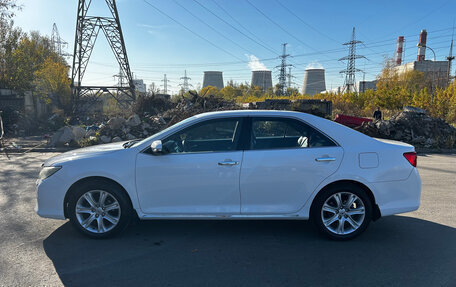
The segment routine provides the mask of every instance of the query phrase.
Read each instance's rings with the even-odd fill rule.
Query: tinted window
[[[237,135],[240,131],[240,119],[224,119],[222,120],[214,120],[203,122],[187,128],[172,135],[162,141],[163,145],[163,150],[168,153],[200,152],[211,152],[236,150],[237,139]]]
[[[292,119],[262,118],[252,118],[251,143],[251,149],[268,149],[291,148],[325,147],[331,146],[335,146],[335,143],[315,129],[300,121]]]

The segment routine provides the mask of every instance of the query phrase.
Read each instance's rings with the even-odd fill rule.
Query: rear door
[[[343,151],[337,144],[321,132],[300,120],[292,118],[266,117],[249,117],[250,143],[248,149],[244,151],[244,155],[240,178],[241,198],[241,214],[283,214],[296,212],[302,207],[319,184],[338,169],[342,159]]]

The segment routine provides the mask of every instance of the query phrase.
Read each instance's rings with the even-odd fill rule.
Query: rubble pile
[[[456,148],[456,128],[447,123],[443,120],[439,118],[435,118],[428,116],[424,110],[407,106],[403,111],[386,121],[382,120],[371,122],[365,122],[359,127],[356,130],[373,137],[397,140],[411,144],[416,147],[420,147],[438,149],[449,149]]]
[[[241,108],[233,102],[226,101],[222,99],[214,97],[195,97],[192,99],[182,99],[170,109],[160,112],[160,106],[149,111],[143,110],[141,115],[134,114],[127,118],[119,117],[114,117],[105,122],[86,126],[85,129],[79,126],[66,126],[59,129],[52,137],[50,141],[50,145],[56,147],[69,145],[70,146],[86,146],[95,144],[115,142],[148,137],[174,124],[194,115],[205,112],[237,109]]]

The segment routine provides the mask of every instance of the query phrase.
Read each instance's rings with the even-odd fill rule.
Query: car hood
[[[92,157],[106,154],[122,150],[125,150],[123,146],[124,142],[115,142],[117,143],[104,144],[83,148],[78,149],[63,153],[59,155],[53,157],[49,159],[44,162],[44,166],[51,166],[61,164],[65,162],[71,161],[79,159]]]

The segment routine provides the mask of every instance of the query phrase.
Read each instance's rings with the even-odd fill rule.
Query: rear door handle
[[[337,159],[334,157],[324,157],[320,158],[316,158],[315,161],[320,162],[325,162],[334,161]]]
[[[230,166],[237,165],[240,163],[237,161],[224,161],[222,162],[218,162],[218,165],[223,166]]]

